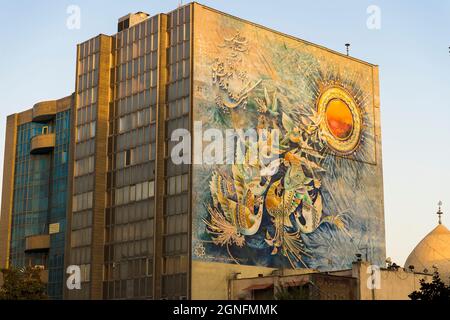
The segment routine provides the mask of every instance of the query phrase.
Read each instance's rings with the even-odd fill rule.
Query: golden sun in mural
[[[338,139],[345,140],[349,138],[352,134],[354,121],[353,120],[353,116],[347,104],[343,101],[339,99],[332,99],[328,104],[325,113],[325,120],[326,118],[328,128],[333,136]]]
[[[323,91],[318,100],[318,111],[322,120],[321,125],[321,129],[329,147],[337,153],[343,155],[351,154],[357,147],[360,141],[361,129],[361,116],[357,105],[349,93],[343,88],[336,86],[332,86]]]

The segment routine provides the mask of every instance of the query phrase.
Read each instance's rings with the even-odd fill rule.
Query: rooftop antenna
[[[441,217],[443,213],[441,209],[442,203],[443,205],[442,201],[439,201],[438,204],[438,210],[437,214],[439,218],[439,224],[442,224],[442,220]]]
[[[346,53],[348,57],[349,55],[349,49],[351,45],[350,43],[347,43],[345,44],[346,48]]]

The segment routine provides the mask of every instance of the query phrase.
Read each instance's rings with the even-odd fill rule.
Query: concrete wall
[[[428,282],[432,279],[432,275],[427,275],[419,273],[408,272],[401,268],[397,270],[380,269],[379,278],[371,276],[370,264],[366,262],[353,263],[353,276],[359,279],[359,300],[409,300],[408,295],[420,288],[420,280],[425,278]],[[375,281],[375,289],[371,289],[370,286],[373,278]]]
[[[239,277],[244,278],[253,278],[258,277],[258,274],[262,274],[266,276],[270,275],[276,269],[262,267],[238,265],[232,264],[203,262],[195,260],[192,263],[192,269],[196,271],[192,273],[191,290],[191,299],[196,300],[226,300],[232,298],[232,293],[231,279],[233,279],[237,273],[240,273]]]

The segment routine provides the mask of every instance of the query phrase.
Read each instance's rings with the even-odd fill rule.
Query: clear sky
[[[228,0],[206,1],[201,3],[297,37],[343,52],[345,43],[351,42],[351,55],[380,66],[381,101],[387,255],[399,264],[403,264],[407,256],[421,238],[437,225],[437,200],[444,201],[444,222],[450,228],[450,125],[450,52],[450,0],[411,1],[403,0],[343,0],[339,1],[323,0],[306,1],[298,0]],[[143,11],[154,14],[174,9],[181,2],[177,0],[120,0],[60,0],[20,1],[4,0],[0,5],[0,93],[0,153],[3,160],[4,138],[6,115],[24,110],[41,100],[60,98],[74,91],[75,75],[75,50],[77,44],[100,33],[111,34],[116,32],[118,18],[130,12]],[[81,25],[79,31],[66,28],[67,7],[76,4],[81,10]],[[372,4],[381,9],[381,30],[368,29],[366,23],[369,16],[367,9]]]

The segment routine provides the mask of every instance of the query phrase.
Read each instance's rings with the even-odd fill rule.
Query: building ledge
[[[30,153],[33,154],[42,154],[47,153],[52,151],[55,146],[55,134],[53,133],[48,133],[50,134],[45,134],[34,136],[31,140],[31,146]]]
[[[30,236],[26,238],[25,252],[26,251],[44,251],[49,249],[50,245],[50,236],[48,235],[33,235],[35,236]]]
[[[33,121],[36,122],[46,122],[53,119],[55,117],[57,108],[57,103],[54,99],[50,101],[45,101],[38,103],[33,106]]]

